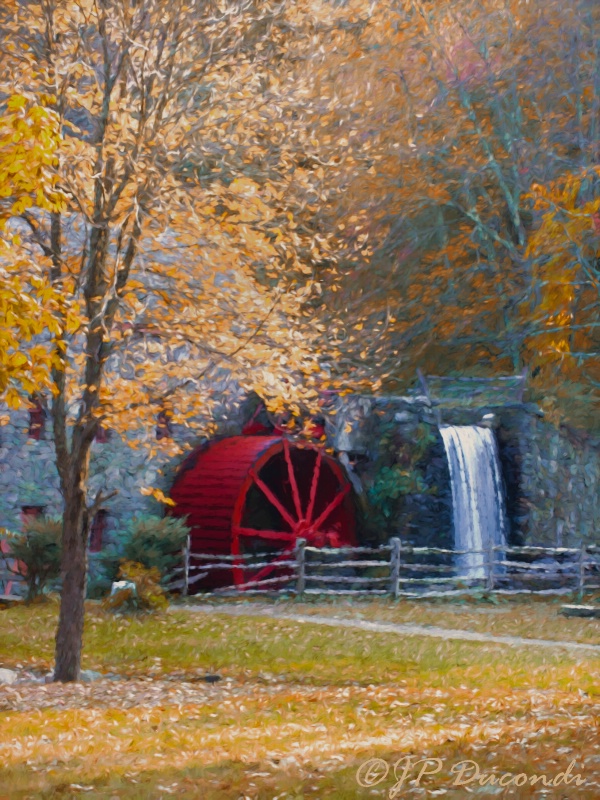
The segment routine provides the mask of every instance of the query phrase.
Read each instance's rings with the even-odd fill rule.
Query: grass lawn
[[[0,798],[168,798],[280,800],[387,797],[395,781],[391,774],[377,785],[360,787],[355,775],[362,762],[377,757],[390,764],[407,755],[441,759],[439,772],[419,785],[404,785],[399,797],[441,796],[460,799],[472,793],[506,797],[599,797],[600,789],[600,658],[592,655],[390,635],[346,629],[327,628],[262,617],[232,617],[174,609],[157,617],[130,619],[107,616],[91,605],[86,624],[84,667],[120,674],[124,679],[66,686],[18,684],[0,689]],[[458,611],[431,604],[293,604],[293,610],[362,615],[374,619],[425,622],[463,628],[491,624],[477,621],[502,618],[501,627],[473,629],[585,641],[595,639],[585,628],[591,622],[556,618],[557,605],[548,603],[525,604],[512,602],[513,628],[502,613],[486,615],[481,604]],[[45,669],[51,665],[56,605],[0,609],[0,666]],[[478,762],[482,774],[521,773],[554,776],[575,760],[584,785],[500,787],[496,785],[455,787],[451,766],[465,758]],[[207,672],[218,672],[224,679],[211,686],[199,680]]]

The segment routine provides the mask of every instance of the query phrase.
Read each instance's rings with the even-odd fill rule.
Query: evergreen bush
[[[9,534],[8,539],[11,557],[17,560],[20,566],[19,572],[27,586],[27,601],[30,602],[43,596],[48,584],[59,577],[61,566],[61,548],[62,522],[59,517],[42,516],[27,521],[21,534]]]

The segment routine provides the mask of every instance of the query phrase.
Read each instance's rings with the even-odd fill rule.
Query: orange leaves
[[[581,298],[588,295],[585,289],[595,282],[597,291],[600,286],[594,270],[585,266],[594,262],[599,251],[597,239],[600,208],[600,197],[589,197],[589,182],[600,174],[598,167],[582,172],[570,173],[546,186],[534,185],[531,198],[541,215],[540,224],[530,237],[527,254],[534,266],[535,295],[537,299],[533,309],[524,309],[525,314],[532,316],[539,327],[529,345],[534,355],[534,361],[545,374],[551,374],[557,369],[575,379],[578,375],[577,365],[590,347],[590,353],[585,365],[587,370],[593,361],[594,341],[593,330],[598,318],[598,303],[581,302]]]
[[[175,506],[175,502],[170,498],[165,495],[162,490],[157,488],[144,487],[140,490],[142,495],[147,496],[152,496],[156,500],[161,503],[168,506]]]

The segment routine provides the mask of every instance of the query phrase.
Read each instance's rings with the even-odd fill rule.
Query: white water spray
[[[442,426],[440,430],[447,455],[451,481],[455,538],[455,549],[467,553],[456,558],[460,576],[471,579],[484,579],[488,571],[484,563],[489,561],[488,553],[491,545],[506,545],[506,519],[504,501],[496,440],[492,430],[477,426]],[[497,553],[495,558],[501,558],[501,554]]]

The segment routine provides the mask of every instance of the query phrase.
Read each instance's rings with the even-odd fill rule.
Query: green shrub
[[[86,589],[86,595],[88,599],[100,600],[110,592],[112,581],[116,579],[119,566],[119,557],[113,552],[114,548],[110,547],[102,553],[97,553],[89,554],[88,559],[89,568]]]
[[[418,424],[407,442],[399,436],[395,423],[389,423],[382,428],[379,446],[379,453],[366,486],[366,496],[369,508],[368,514],[372,527],[379,531],[383,541],[399,533],[402,527],[404,500],[408,495],[433,493],[433,488],[429,487],[425,479],[425,466],[429,450],[436,440],[428,425]]]
[[[126,532],[125,541],[120,551],[107,552],[102,559],[102,568],[109,582],[116,581],[120,566],[123,561],[138,563],[147,569],[157,569],[163,581],[169,580],[175,568],[182,564],[182,550],[190,530],[180,518],[166,516],[162,518],[149,516],[132,520]]]
[[[163,518],[155,517],[149,517],[133,520],[130,529],[130,536],[124,548],[124,556],[127,561],[137,562],[150,569],[154,567],[158,569],[162,577],[170,574],[181,562],[181,553],[190,530],[180,518],[167,516]]]
[[[61,562],[61,547],[62,523],[61,518],[42,516],[29,520],[26,524],[23,532],[19,534],[9,534],[8,539],[10,550],[10,555],[22,565],[20,572],[27,586],[27,601],[32,601],[42,596],[49,582],[58,578],[60,574]]]

